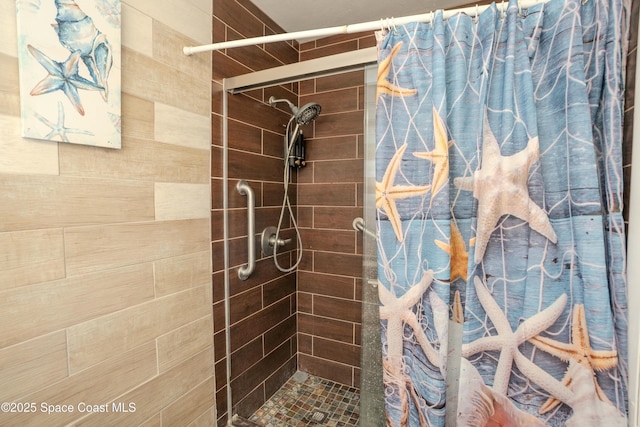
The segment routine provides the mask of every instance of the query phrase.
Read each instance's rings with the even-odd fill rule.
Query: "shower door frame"
[[[267,69],[237,76],[223,79],[223,92],[235,94],[247,91],[315,78],[329,76],[359,69],[377,62],[377,47],[371,47],[354,51],[338,54]]]
[[[238,94],[246,91],[264,88],[309,79],[339,74],[360,69],[377,62],[377,49],[373,47],[295,63],[228,78],[222,79],[222,141],[223,147],[222,151],[223,233],[223,247],[225,331],[226,376],[225,380],[227,385],[227,425],[232,426],[233,408],[233,399],[231,387],[231,382],[230,299],[230,278],[229,221],[228,213],[229,209],[229,168],[228,155],[229,149],[228,132],[228,118],[229,95]]]
[[[380,328],[377,270],[377,240],[365,231],[373,231],[377,236],[376,223],[375,194],[375,162],[376,140],[375,133],[377,74],[377,65],[365,65],[364,70],[364,107],[365,111],[364,136],[364,170],[363,213],[364,224],[363,237],[362,294],[362,320],[360,392],[360,424],[368,426],[385,425],[382,355]]]

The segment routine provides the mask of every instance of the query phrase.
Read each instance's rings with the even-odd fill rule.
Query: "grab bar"
[[[255,196],[253,191],[245,180],[240,180],[236,186],[237,191],[242,195],[247,195],[247,206],[248,210],[247,214],[248,242],[248,263],[240,267],[238,271],[238,277],[242,280],[246,280],[253,272],[255,268]]]
[[[355,217],[352,223],[352,227],[357,231],[360,231],[367,234],[375,239],[377,237],[375,233],[367,228],[366,228],[364,220],[360,217]]]

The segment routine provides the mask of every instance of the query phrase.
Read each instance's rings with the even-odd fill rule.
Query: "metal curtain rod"
[[[423,14],[394,18],[384,18],[380,20],[320,29],[308,30],[249,38],[198,46],[189,46],[183,47],[183,53],[186,55],[217,50],[239,47],[298,39],[326,37],[332,35],[358,33],[358,32],[378,30],[406,24],[413,22],[431,22],[434,16],[434,11]],[[488,5],[480,6],[476,5],[471,7],[447,10],[443,12],[443,18],[446,19],[458,13],[464,13],[471,16],[477,16],[492,5]],[[525,9],[549,0],[520,0],[519,7]],[[507,6],[504,1],[497,5],[498,10],[504,11]]]

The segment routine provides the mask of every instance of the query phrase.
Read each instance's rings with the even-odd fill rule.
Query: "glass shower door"
[[[374,234],[363,232],[363,264],[362,325],[360,399],[360,426],[385,426],[382,356],[381,347],[379,309],[377,285],[377,246],[375,237],[376,227],[375,190],[375,117],[377,73],[377,65],[370,65],[365,67],[365,146],[364,153],[365,157],[364,178],[364,218],[365,228]]]

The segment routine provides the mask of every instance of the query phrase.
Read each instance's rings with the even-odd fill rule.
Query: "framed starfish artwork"
[[[119,149],[121,145],[121,0],[17,0],[18,44],[22,129],[22,137]]]

